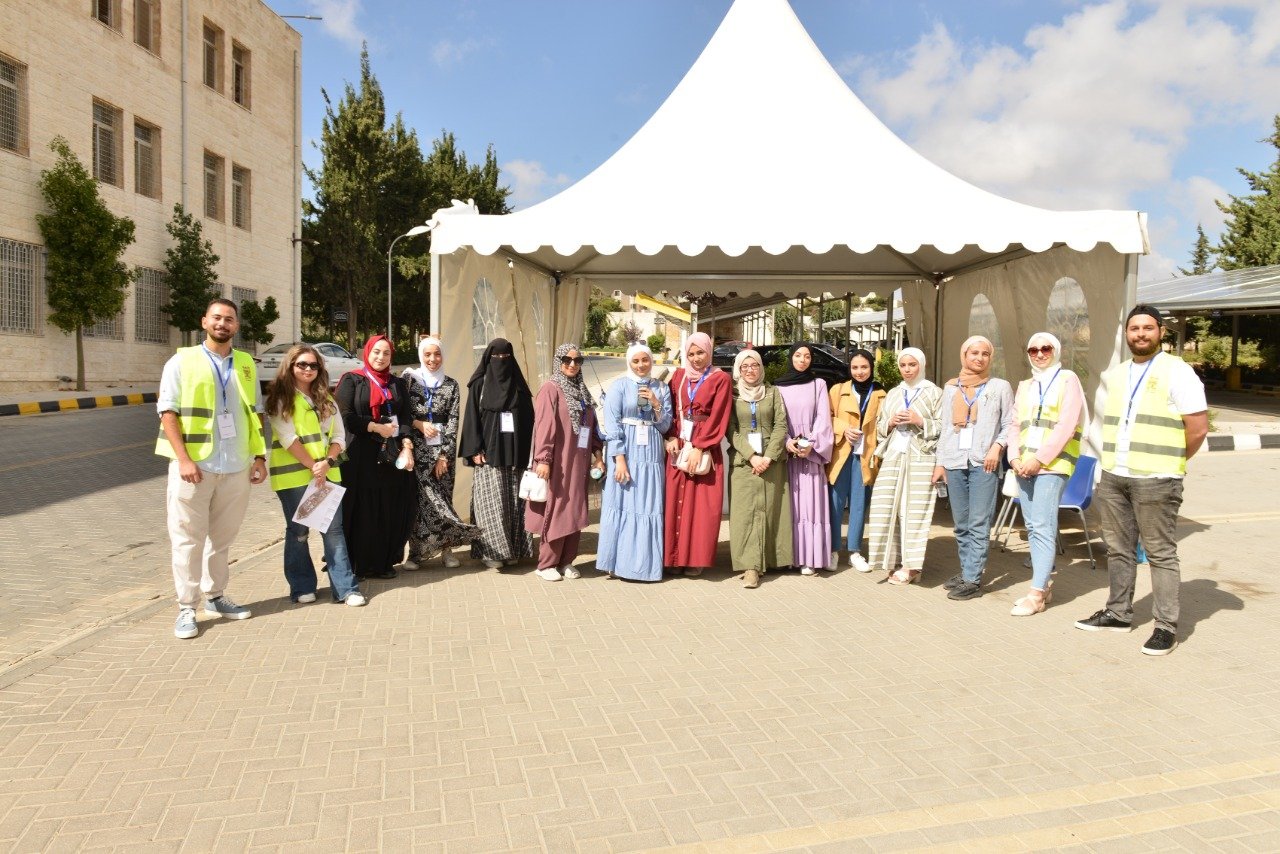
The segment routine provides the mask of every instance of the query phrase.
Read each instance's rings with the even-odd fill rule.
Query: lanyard
[[[382,392],[384,396],[384,403],[391,404],[393,401],[393,397],[390,384],[384,385],[374,376],[372,375],[366,367],[363,371],[370,382],[377,386]],[[381,413],[381,405],[379,405],[379,417]]]
[[[917,391],[914,398],[910,395],[908,391],[904,389],[904,406],[906,410],[910,410],[912,404],[920,395],[924,389],[922,388]]]
[[[224,372],[213,354],[202,344],[202,348],[209,359],[214,371],[215,376],[219,381],[224,412],[229,412],[229,405],[227,391],[227,386],[234,371],[234,361]]]
[[[425,386],[426,400],[426,410],[429,421],[433,414],[434,396],[435,389],[430,386]]]
[[[751,431],[757,431],[757,401],[749,401],[749,405],[751,416]]]
[[[963,387],[957,383],[957,389],[967,405],[965,427],[969,425],[971,418],[972,409],[980,397],[987,383],[984,383],[978,387],[972,400],[966,394]]]
[[[855,396],[857,396],[859,401],[859,406],[860,422],[865,419],[865,414],[868,407],[871,394],[874,389],[873,388],[869,388],[865,396],[858,396],[855,389]]]
[[[1041,388],[1037,413],[1035,420],[1036,425],[1039,426],[1047,394],[1050,388],[1052,388],[1054,382],[1061,371],[1060,366],[1048,383],[1042,385],[1037,379],[1037,383]]]
[[[710,374],[708,369],[699,379],[696,383],[692,384],[692,389],[690,389],[690,384],[687,374],[684,379],[685,391],[689,401],[686,417],[692,419],[692,408],[698,391],[700,387]]]
[[[1137,385],[1133,384],[1133,370],[1134,364],[1131,362],[1129,366],[1129,379],[1131,384],[1131,388],[1128,400],[1125,419],[1126,423],[1131,423],[1132,410],[1135,397],[1139,389],[1141,389],[1147,373],[1159,354],[1155,354],[1147,363],[1138,379]]]

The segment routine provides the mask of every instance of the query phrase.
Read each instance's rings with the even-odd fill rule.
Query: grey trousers
[[[1176,522],[1182,501],[1184,484],[1182,478],[1134,478],[1120,477],[1104,471],[1096,495],[1101,510],[1103,539],[1107,547],[1110,588],[1107,609],[1122,620],[1131,621],[1136,571],[1136,547],[1139,537],[1148,556],[1153,589],[1153,615],[1155,626],[1176,633],[1179,611],[1180,566],[1177,551]]]

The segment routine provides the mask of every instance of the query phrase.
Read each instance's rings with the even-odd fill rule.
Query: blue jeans
[[[971,583],[979,583],[987,560],[991,525],[995,511],[999,482],[999,471],[986,472],[982,465],[971,465],[963,469],[946,469],[945,473],[963,579]]]
[[[306,490],[306,485],[276,491],[287,523],[284,544],[284,573],[290,589],[290,597],[295,603],[300,595],[317,592],[317,575],[308,545],[309,527],[291,521]],[[328,566],[333,601],[343,601],[350,592],[358,592],[358,584],[354,576],[343,529],[343,514],[339,509],[327,531],[322,534],[324,559]]]
[[[849,521],[847,535],[847,549],[851,554],[860,552],[866,514],[872,487],[863,485],[863,473],[860,459],[851,455],[845,462],[834,484],[829,488],[831,547],[833,553],[842,548],[840,529],[844,512],[847,506],[849,513]]]
[[[1032,478],[1017,478],[1021,490],[1020,503],[1028,532],[1032,567],[1031,587],[1038,590],[1047,591],[1056,556],[1056,550],[1060,499],[1068,479],[1066,475],[1044,472]]]

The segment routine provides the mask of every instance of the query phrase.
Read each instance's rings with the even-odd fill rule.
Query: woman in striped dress
[[[868,539],[870,564],[888,573],[890,584],[904,585],[914,583],[921,573],[936,497],[932,482],[935,449],[940,430],[939,407],[943,391],[923,376],[926,361],[922,350],[913,347],[902,350],[897,359],[903,382],[888,393],[877,416],[877,446],[874,454],[883,460],[872,493]]]

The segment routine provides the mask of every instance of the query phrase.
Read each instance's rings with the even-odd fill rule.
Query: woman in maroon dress
[[[727,433],[732,401],[731,381],[727,373],[712,366],[712,341],[706,333],[696,333],[688,338],[684,346],[682,367],[676,370],[670,382],[674,413],[665,448],[672,464],[667,468],[666,489],[664,563],[673,575],[695,576],[714,564],[723,505],[724,483],[722,440]],[[696,474],[704,454],[711,458],[710,472]],[[684,445],[690,445],[685,467],[677,466]]]

